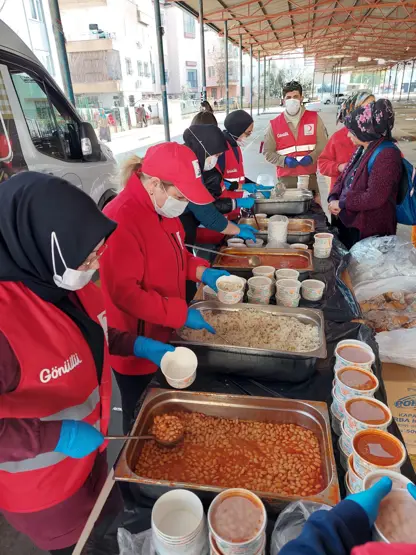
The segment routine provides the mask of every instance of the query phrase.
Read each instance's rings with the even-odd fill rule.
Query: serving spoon
[[[193,248],[206,252],[212,253],[221,256],[225,256],[239,259],[243,258],[248,260],[249,265],[252,267],[256,267],[261,265],[261,259],[256,255],[246,255],[242,254],[240,255],[230,254],[226,252],[222,253],[221,252],[189,244],[185,244],[186,247]]]
[[[164,447],[172,448],[179,444],[184,438],[184,431],[182,434],[173,440],[166,441],[160,439],[153,435],[149,434],[150,435],[136,436],[125,435],[115,436],[105,436],[105,440],[119,440],[123,441],[136,440],[153,440],[160,445]]]

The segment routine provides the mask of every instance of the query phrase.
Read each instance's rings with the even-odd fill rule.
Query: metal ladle
[[[158,444],[164,447],[171,448],[177,445],[183,440],[184,436],[184,431],[179,437],[174,440],[170,441],[159,440],[156,436],[149,434],[150,435],[136,436],[125,435],[115,436],[105,436],[105,440],[119,440],[123,441],[136,440],[154,440]]]
[[[186,247],[193,248],[206,252],[212,253],[221,256],[225,256],[239,259],[243,258],[248,260],[249,265],[252,267],[256,267],[261,265],[261,259],[256,255],[240,255],[230,254],[226,252],[222,253],[221,252],[189,244],[185,244]]]

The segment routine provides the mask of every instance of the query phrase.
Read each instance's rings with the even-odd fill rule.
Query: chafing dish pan
[[[287,189],[281,197],[268,199],[264,199],[256,198],[255,208],[256,212],[265,213],[269,215],[275,215],[279,214],[286,215],[298,215],[306,213],[309,210],[313,196],[312,192],[308,190]]]
[[[323,464],[322,469],[325,488],[318,494],[308,497],[285,496],[274,493],[259,491],[254,492],[267,502],[268,508],[280,509],[288,503],[299,499],[334,505],[340,501],[340,494],[332,444],[328,412],[326,403],[275,398],[166,390],[162,389],[150,389],[147,394],[132,430],[132,435],[142,435],[148,432],[155,416],[179,410],[202,413],[206,415],[233,419],[240,418],[248,420],[284,423],[295,423],[313,431],[318,436]],[[156,480],[137,475],[134,471],[145,441],[128,441],[122,451],[115,469],[115,479],[130,482],[140,485],[140,491],[154,499],[173,488],[188,488],[203,498],[208,500],[223,489],[218,487],[189,483],[169,482],[165,480]]]
[[[217,301],[202,301],[193,304],[192,307],[203,312],[207,310],[222,311],[241,311],[250,309],[262,312],[275,313],[276,315],[289,316],[296,318],[303,323],[311,324],[318,327],[320,344],[315,350],[298,352],[288,351],[279,351],[248,347],[234,346],[226,343],[216,344],[201,343],[184,339],[179,335],[180,331],[174,333],[172,340],[173,344],[190,347],[196,354],[198,358],[198,368],[206,371],[221,372],[268,380],[278,380],[296,383],[301,382],[308,378],[315,372],[316,358],[325,359],[327,354],[323,312],[319,310],[306,308],[289,308],[272,305],[256,305],[245,303],[241,303],[234,305],[225,305]]]

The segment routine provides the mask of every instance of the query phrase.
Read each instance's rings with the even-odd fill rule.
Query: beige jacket
[[[277,153],[278,147],[271,125],[269,125],[264,138],[263,154],[267,161],[277,166],[283,167],[284,165],[285,156]],[[315,163],[316,163],[319,156],[322,152],[326,145],[328,138],[326,129],[321,119],[318,114],[317,129],[317,138],[315,150],[310,153],[310,155]],[[298,124],[295,128],[292,122],[289,121],[284,111],[285,118],[288,124],[289,128],[292,132],[295,138],[297,138],[300,118],[299,117]],[[302,107],[302,116],[306,108]]]

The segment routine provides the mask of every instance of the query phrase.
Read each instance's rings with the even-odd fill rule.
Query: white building
[[[154,18],[154,10],[152,0],[59,0],[62,20],[65,35],[74,91],[79,106],[111,108],[115,106],[134,106],[145,100],[153,98],[160,90],[157,77],[158,62]]]
[[[48,71],[55,79],[62,89],[63,87],[57,51],[52,26],[51,13],[50,15],[48,0],[14,0],[0,3],[3,6],[0,12],[0,19],[6,23],[27,45],[31,49]]]

